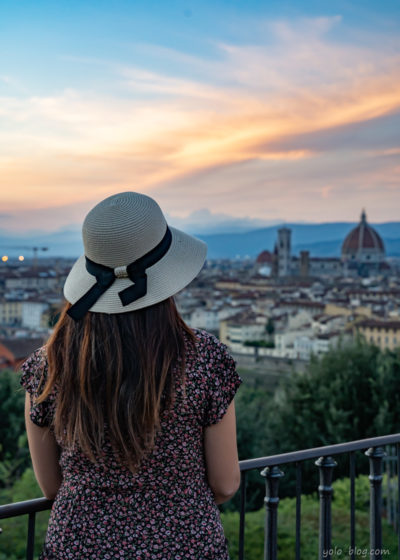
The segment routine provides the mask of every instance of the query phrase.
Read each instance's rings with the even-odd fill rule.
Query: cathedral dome
[[[374,263],[383,261],[385,254],[385,249],[382,239],[375,229],[373,228],[367,223],[365,211],[363,209],[360,222],[346,237],[342,245],[342,260],[346,261],[350,261],[370,263]]]

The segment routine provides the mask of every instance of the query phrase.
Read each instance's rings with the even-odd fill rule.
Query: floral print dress
[[[134,474],[116,460],[110,444],[106,441],[102,455],[94,464],[78,450],[66,450],[60,441],[60,463],[63,475],[63,481],[53,505],[41,560],[143,559],[166,560],[230,560],[218,509],[207,481],[203,444],[203,428],[221,420],[241,382],[232,359],[225,346],[209,333],[196,330],[196,348],[187,352],[185,387],[177,380],[175,401],[172,409],[161,414],[161,424],[153,449],[142,462],[139,470]],[[42,374],[47,375],[46,349],[42,348],[31,355],[23,365],[21,383],[31,396],[30,419],[39,426],[51,426],[56,402],[56,393],[38,405],[34,401]]]

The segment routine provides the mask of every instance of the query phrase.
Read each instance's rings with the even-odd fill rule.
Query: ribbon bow
[[[95,262],[86,257],[86,268],[88,272],[96,278],[96,282],[76,303],[71,306],[67,312],[75,321],[80,320],[86,313],[97,301],[100,297],[114,282],[116,278],[130,278],[133,284],[118,293],[120,299],[123,307],[141,298],[147,294],[147,278],[146,269],[154,265],[166,254],[170,247],[172,240],[172,235],[168,226],[166,232],[160,243],[150,251],[135,261],[126,266],[122,266],[114,268],[108,267]]]

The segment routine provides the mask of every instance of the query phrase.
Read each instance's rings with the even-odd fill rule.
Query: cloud
[[[254,219],[247,217],[238,218],[225,213],[216,213],[212,212],[207,208],[202,208],[184,217],[181,217],[167,214],[167,220],[171,225],[193,234],[203,235],[201,234],[227,233],[241,231],[248,231],[259,228],[270,226],[282,222],[282,220],[270,220]]]
[[[0,97],[0,114],[3,125],[0,131],[0,168],[3,186],[0,200],[5,211],[40,217],[43,208],[49,208],[49,214],[70,204],[82,209],[94,200],[125,189],[134,189],[154,194],[164,203],[168,212],[184,218],[191,209],[210,208],[217,213],[222,209],[237,216],[247,215],[260,219],[294,219],[296,212],[302,212],[302,219],[316,219],[328,210],[351,220],[367,191],[371,203],[380,198],[375,207],[382,217],[393,210],[397,201],[398,167],[396,163],[400,106],[400,63],[398,37],[376,45],[344,43],[333,39],[333,32],[343,24],[339,15],[328,18],[300,19],[296,21],[261,22],[263,34],[251,44],[214,44],[215,55],[212,59],[190,56],[169,49],[151,47],[161,58],[158,64],[181,69],[173,74],[126,64],[108,62],[101,67],[106,82],[115,84],[115,90],[85,91],[69,87],[51,95],[25,95]],[[60,211],[55,212],[61,223],[69,218]]]
[[[34,230],[39,230],[43,232],[60,230],[64,228],[71,229],[80,230],[82,222],[86,214],[94,205],[98,201],[97,197],[93,200],[88,200],[82,203],[68,203],[61,205],[55,205],[51,203],[45,206],[23,209],[16,207],[14,212],[0,216],[1,222],[1,230],[3,233],[7,230],[11,231],[26,232],[34,232]]]

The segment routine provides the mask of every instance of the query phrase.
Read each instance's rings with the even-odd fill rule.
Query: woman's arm
[[[54,436],[48,427],[40,427],[33,423],[30,418],[30,397],[27,392],[25,402],[25,420],[29,446],[33,466],[36,478],[41,489],[45,497],[49,499],[54,499],[61,484],[62,478],[59,462],[59,447]]]
[[[204,449],[207,471],[207,476],[209,484],[214,494],[215,500],[217,504],[223,503],[231,498],[236,492],[240,485],[240,473],[238,459],[236,432],[236,422],[234,401],[232,401],[221,421],[217,423],[206,427],[204,431]]]

